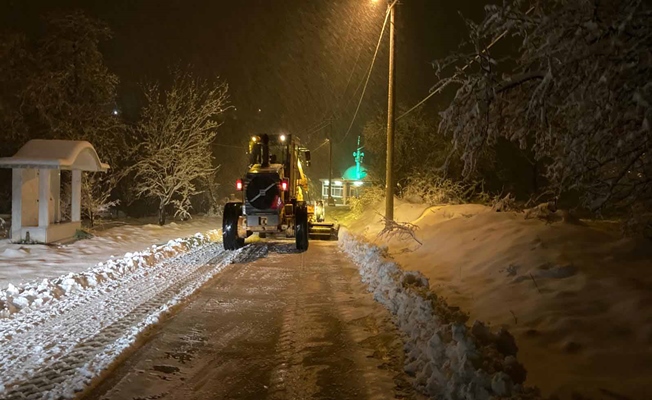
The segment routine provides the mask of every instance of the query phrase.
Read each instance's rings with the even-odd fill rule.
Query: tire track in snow
[[[151,297],[155,285],[159,284],[158,274],[154,275],[152,281],[133,296],[129,296],[128,303],[124,297],[115,294],[119,290],[126,293],[137,285],[141,285],[145,277],[154,274],[150,271],[138,271],[138,273],[126,276],[116,281],[111,281],[108,287],[102,287],[86,292],[81,296],[71,296],[58,304],[54,303],[48,309],[40,311],[40,319],[44,320],[38,327],[29,323],[29,315],[26,321],[5,321],[10,327],[13,325],[26,326],[28,330],[13,337],[11,342],[22,345],[10,352],[2,350],[0,358],[3,362],[0,368],[0,374],[6,374],[10,371],[16,372],[16,368],[20,368],[21,364],[29,366],[35,363],[47,364],[49,357],[56,355],[51,353],[63,353],[76,345],[80,336],[88,336],[120,317],[121,313],[126,312],[130,304],[136,306],[142,302],[142,298]],[[43,332],[57,332],[56,342],[47,343],[47,339],[39,336]],[[176,258],[157,265],[154,269],[163,270],[169,268],[170,263],[177,262]],[[54,318],[47,320],[47,313],[59,312]],[[107,313],[106,304],[114,305],[112,313]],[[85,318],[91,318],[84,324],[78,323]],[[195,252],[187,253],[190,258]]]
[[[241,252],[225,253],[221,245],[208,244],[172,258],[164,260],[151,267],[141,268],[116,280],[104,282],[92,289],[78,293],[30,313],[0,321],[0,377],[0,396],[10,399],[48,399],[73,397],[77,391],[83,390],[87,384],[125,350],[130,347],[141,332],[158,321],[159,316],[171,307],[180,302],[226,266],[237,256],[246,256],[251,250],[245,248]]]

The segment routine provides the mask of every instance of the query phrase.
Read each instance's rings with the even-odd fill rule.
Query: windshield
[[[285,164],[288,159],[288,153],[286,145],[273,145],[269,144],[269,160],[270,164]],[[256,143],[252,147],[250,155],[250,165],[259,164],[263,164],[263,153],[261,144]]]
[[[270,144],[270,163],[273,164],[279,164],[277,163],[283,164],[286,162],[287,156],[287,146],[271,146]]]

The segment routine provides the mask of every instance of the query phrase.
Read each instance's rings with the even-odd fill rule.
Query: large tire
[[[223,224],[222,228],[223,232],[223,245],[226,250],[236,250],[244,246],[244,238],[238,238],[237,232],[239,217],[242,216],[242,212],[243,204],[238,202],[236,203],[227,203],[224,208],[223,217]]]
[[[309,235],[308,214],[306,206],[302,203],[298,203],[296,207],[295,214],[295,232],[296,246],[297,250],[304,251],[308,250],[309,242]]]

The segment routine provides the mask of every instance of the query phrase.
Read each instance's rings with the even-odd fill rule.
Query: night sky
[[[360,93],[362,81],[370,64],[387,6],[384,0],[244,0],[238,1],[176,0],[154,1],[117,0],[106,1],[70,0],[0,0],[0,19],[2,29],[36,33],[40,26],[39,17],[47,12],[80,9],[106,22],[114,32],[114,38],[103,47],[107,65],[120,79],[120,105],[127,114],[137,112],[138,83],[150,79],[165,80],[169,67],[175,65],[191,65],[195,72],[203,76],[220,76],[229,83],[232,102],[237,108],[225,125],[220,141],[227,144],[243,144],[250,133],[282,130],[299,134],[311,149],[322,143],[328,130],[309,133],[325,116],[336,113],[332,133],[336,143],[340,142],[348,127]],[[484,0],[403,0],[399,9],[397,25],[397,101],[399,105],[411,106],[426,95],[436,81],[430,62],[453,51],[465,33],[460,13],[477,20],[482,17]],[[355,141],[365,121],[386,108],[388,41],[385,37],[357,122],[346,140],[336,146],[336,173],[351,164]],[[430,112],[437,112],[437,98],[427,105]],[[318,165],[326,153],[323,147],[315,157]]]

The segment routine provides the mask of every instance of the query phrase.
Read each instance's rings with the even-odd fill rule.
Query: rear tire
[[[309,242],[309,236],[308,213],[305,204],[298,203],[296,207],[295,216],[295,232],[296,246],[297,250],[304,251],[308,250]]]
[[[224,208],[223,217],[223,245],[226,250],[236,250],[244,246],[244,238],[239,238],[237,232],[239,219],[242,214],[243,203],[227,203]]]

